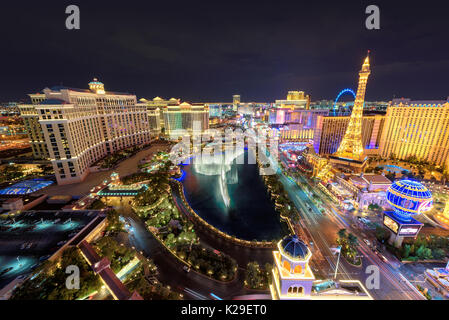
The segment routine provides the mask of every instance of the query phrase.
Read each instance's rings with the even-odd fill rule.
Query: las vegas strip
[[[447,300],[449,296],[449,148],[448,31],[443,11],[431,6],[399,6],[399,2],[374,5],[359,0],[356,4],[331,2],[322,6],[303,2],[183,3],[179,5],[147,2],[108,3],[81,1],[42,7],[36,2],[13,23],[20,10],[17,4],[2,4],[1,27],[4,45],[1,50],[0,127],[0,300],[190,300],[266,301],[271,300]],[[41,24],[32,19],[36,12],[46,19]]]

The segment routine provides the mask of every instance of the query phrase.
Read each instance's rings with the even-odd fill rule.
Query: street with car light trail
[[[164,248],[158,240],[148,231],[146,226],[142,220],[134,213],[128,201],[110,198],[107,205],[112,205],[124,218],[127,224],[128,231],[128,236],[121,240],[126,245],[134,247],[144,256],[153,260],[158,268],[158,274],[156,277],[162,284],[169,285],[175,290],[183,293],[186,299],[202,300],[211,299],[217,299],[210,295],[212,293],[223,299],[232,299],[237,296],[244,296],[248,294],[254,294],[254,290],[248,290],[243,287],[244,275],[245,277],[243,266],[246,264],[239,264],[239,268],[236,279],[226,283],[216,281],[193,271],[187,272],[184,268],[185,265],[176,258]],[[264,260],[271,253],[266,250],[257,249],[249,255],[245,256],[248,252],[239,246],[233,247],[227,245],[224,249],[232,250],[233,253],[240,248],[241,255],[238,256],[250,260],[260,255]],[[220,249],[220,239],[216,238],[215,242],[206,242],[210,245],[215,245],[215,248]],[[186,214],[185,208],[181,205],[179,208]],[[210,235],[207,240],[213,239]],[[202,234],[206,233],[198,230]]]
[[[366,280],[371,275],[365,273],[366,268],[371,265],[378,266],[380,273],[380,286],[379,290],[368,290],[374,299],[378,299],[403,300],[407,299],[414,300],[422,300],[425,298],[418,293],[417,289],[413,289],[411,284],[403,277],[398,269],[390,265],[390,262],[383,262],[363,240],[364,238],[360,230],[354,228],[347,221],[340,209],[336,207],[321,194],[319,192],[316,187],[309,185],[312,191],[319,194],[327,213],[328,214],[322,214],[311,200],[297,183],[282,173],[278,173],[279,178],[293,203],[294,203],[300,214],[302,227],[306,228],[313,238],[314,246],[318,247],[328,263],[326,270],[329,277],[332,277],[337,261],[337,257],[333,255],[330,248],[336,246],[337,232],[341,229],[346,229],[354,234],[358,237],[359,241],[358,249],[362,257],[362,267],[355,267],[346,262],[344,258],[341,258],[337,277],[339,279],[354,279],[359,280],[365,285]],[[313,210],[309,211],[307,205]],[[391,256],[391,260],[396,259]],[[319,266],[323,267],[323,263]]]
[[[355,267],[346,262],[343,256],[340,260],[337,276],[338,279],[353,279],[360,280],[364,285],[369,274],[364,273],[367,266],[374,265],[379,267],[380,275],[380,290],[368,290],[374,299],[389,299],[393,300],[412,299],[423,299],[416,289],[412,289],[411,285],[401,274],[396,265],[390,266],[394,258],[389,255],[389,262],[385,263],[362,240],[366,238],[360,230],[351,226],[345,212],[335,206],[321,190],[310,184],[306,177],[301,177],[301,182],[309,186],[312,191],[320,196],[327,214],[322,214],[312,200],[294,180],[279,172],[278,176],[286,191],[300,213],[300,221],[294,221],[293,227],[298,234],[305,232],[310,235],[313,244],[310,246],[314,255],[312,263],[316,273],[328,278],[333,278],[338,258],[332,252],[331,248],[336,246],[337,232],[341,229],[346,229],[357,236],[359,240],[358,249],[362,257],[362,267]],[[236,282],[226,285],[221,285],[196,274],[183,272],[182,264],[168,254],[152,236],[138,218],[131,211],[127,204],[123,202],[113,204],[124,216],[133,229],[128,240],[139,250],[143,251],[145,255],[155,260],[161,272],[158,278],[165,283],[175,286],[182,290],[186,296],[195,299],[211,298],[209,293],[212,291],[225,298],[231,298],[235,295],[248,293]],[[248,252],[228,245],[224,246],[218,238],[205,232],[201,232],[205,243],[228,254],[234,255],[236,251],[241,252],[236,257],[240,265],[247,262],[250,257],[245,256]],[[187,215],[188,210],[182,206],[179,197],[175,192],[174,196],[175,202],[179,209]],[[262,252],[258,253],[254,252],[259,259],[266,260],[270,255]],[[243,273],[239,272],[240,281]],[[188,289],[195,288],[195,292]]]

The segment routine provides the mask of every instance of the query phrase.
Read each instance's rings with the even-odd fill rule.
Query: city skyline
[[[446,79],[449,71],[446,13],[430,0],[420,7],[401,1],[315,3],[251,1],[240,3],[176,3],[79,1],[75,4],[60,0],[55,4],[41,2],[27,5],[8,3],[0,11],[0,27],[5,45],[0,52],[0,68],[4,81],[0,89],[0,109],[0,300],[143,300],[162,308],[167,319],[188,315],[220,318],[224,315],[250,315],[263,319],[278,313],[272,306],[301,313],[303,306],[267,300],[325,301],[364,300],[449,300],[449,92]],[[232,300],[232,304],[199,307],[197,300]],[[173,307],[156,303],[161,300],[185,300]]]
[[[447,99],[445,80],[449,67],[449,62],[443,53],[447,51],[443,13],[438,4],[421,8],[415,6],[380,2],[381,14],[381,30],[366,30],[365,25],[365,4],[341,3],[319,5],[288,2],[277,5],[268,2],[252,3],[201,4],[202,11],[189,4],[179,4],[168,7],[163,4],[146,4],[130,2],[123,8],[110,3],[105,7],[101,1],[91,2],[80,1],[81,30],[65,30],[65,4],[60,4],[44,7],[38,3],[27,4],[29,10],[24,11],[16,4],[8,3],[2,12],[0,25],[6,45],[0,53],[3,79],[8,79],[0,89],[0,101],[12,101],[26,99],[25,93],[39,91],[47,87],[62,84],[71,87],[82,87],[87,79],[98,78],[113,89],[118,88],[144,98],[161,97],[180,97],[187,102],[227,101],[234,94],[242,94],[242,101],[272,101],[284,97],[286,91],[300,89],[310,93],[313,100],[327,99],[332,100],[342,88],[354,88],[357,81],[353,61],[361,61],[368,49],[372,50],[372,63],[376,68],[372,75],[372,85],[367,92],[367,101],[385,101],[405,97],[417,100]],[[12,20],[20,12],[20,23],[11,29]],[[32,17],[44,14],[48,17],[38,23]],[[410,24],[414,20],[420,20],[419,28]],[[439,48],[429,50],[436,42]],[[120,25],[114,22],[120,18]]]

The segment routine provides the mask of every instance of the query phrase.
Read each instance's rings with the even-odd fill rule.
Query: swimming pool
[[[391,173],[397,173],[402,174],[400,173],[405,172],[409,173],[410,171],[404,168],[398,166],[390,165],[384,165],[386,166],[381,166],[381,168]]]

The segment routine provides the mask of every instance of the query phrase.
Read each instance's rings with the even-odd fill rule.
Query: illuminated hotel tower
[[[45,88],[42,93],[31,95],[32,105],[21,105],[20,109],[29,119],[30,128],[34,130],[30,135],[30,139],[37,142],[34,155],[50,159],[59,185],[63,185],[83,182],[95,164],[108,155],[113,154],[121,150],[150,143],[153,133],[150,123],[146,105],[138,104],[136,96],[132,94],[106,91],[104,84],[95,79],[89,83],[89,90],[79,89],[61,86],[50,88]],[[41,144],[46,145],[45,149],[40,148]]]
[[[366,160],[364,153],[364,149],[362,141],[362,124],[363,110],[367,83],[369,76],[371,73],[370,69],[369,54],[365,60],[359,75],[359,81],[356,99],[354,105],[351,117],[344,137],[338,150],[333,157],[334,162],[352,167],[356,167],[359,169],[363,168]]]
[[[449,201],[447,201],[443,214],[438,214],[436,217],[436,219],[440,222],[441,222],[446,225],[449,225]],[[448,265],[449,267],[449,264]]]

